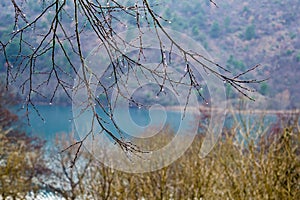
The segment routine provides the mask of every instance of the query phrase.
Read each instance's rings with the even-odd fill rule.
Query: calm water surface
[[[33,135],[38,136],[47,141],[53,141],[55,137],[61,134],[66,134],[74,132],[74,128],[72,108],[71,106],[64,106],[42,105],[37,106],[37,107],[41,115],[45,120],[43,121],[39,115],[32,109],[29,116],[31,126],[28,129],[28,133]],[[129,112],[133,123],[134,123],[138,126],[144,127],[150,124],[156,126],[163,122],[162,111],[152,111],[152,122],[149,115],[149,111],[145,109],[130,108]],[[194,128],[198,122],[197,117],[193,114],[186,114],[186,118],[189,120],[190,124],[184,123],[186,124],[181,123],[182,116],[180,112],[174,111],[166,111],[165,116],[166,118],[165,125],[167,125],[176,132],[180,126],[187,131],[191,130],[192,125]],[[244,116],[242,119],[250,124],[257,123],[257,121],[261,120],[259,116],[252,115],[250,116]],[[271,123],[276,122],[276,116],[266,116],[263,120],[266,127]],[[131,132],[135,132],[135,129],[129,124],[125,120],[123,124],[121,120],[121,122],[123,127],[127,130]],[[232,127],[234,119],[230,116],[227,116],[225,122],[225,127]],[[114,116],[118,115],[122,119],[123,115],[127,120],[125,110],[119,110]],[[25,110],[19,111],[19,116],[23,118],[26,123],[26,120],[24,116]],[[112,130],[114,129],[112,125],[108,125],[111,129]],[[244,122],[239,125],[243,126]],[[248,127],[244,127],[245,129]]]
[[[29,115],[30,123],[30,127],[28,128],[28,132],[33,135],[38,136],[48,141],[53,141],[57,135],[66,133],[70,133],[74,131],[73,115],[71,106],[66,106],[40,105],[36,107],[39,111],[39,112],[43,119],[32,109]],[[161,111],[152,111],[152,122],[149,115],[149,111],[145,109],[130,108],[129,112],[133,123],[135,123],[137,126],[144,127],[150,124],[155,126],[160,124],[162,120]],[[169,125],[174,131],[178,130],[181,123],[182,116],[179,112],[173,111],[167,111],[165,125]],[[120,118],[125,115],[125,110],[121,110],[113,115],[119,115]],[[126,129],[127,130],[134,132],[134,129],[130,127],[130,124],[122,124],[122,126],[127,126]],[[191,123],[195,121],[193,114],[184,116],[190,119]],[[24,112],[21,110],[19,114],[24,120],[26,124],[26,119],[24,116]],[[189,125],[183,125],[185,129],[189,129]]]

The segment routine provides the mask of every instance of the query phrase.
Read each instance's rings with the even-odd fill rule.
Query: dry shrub
[[[276,123],[281,128],[274,129],[274,126],[268,126],[258,134],[251,131],[247,133],[238,125],[232,127],[224,132],[223,136],[210,154],[203,159],[199,159],[199,151],[203,138],[201,134],[197,135],[192,145],[186,153],[178,160],[169,166],[154,172],[139,174],[130,174],[114,170],[106,167],[96,162],[96,159],[91,162],[91,157],[87,154],[80,155],[87,158],[84,167],[85,173],[77,172],[81,180],[78,185],[82,194],[73,196],[69,199],[83,198],[102,199],[297,199],[300,195],[300,160],[299,151],[300,137],[299,120],[298,116],[293,116],[286,120],[281,120]],[[241,133],[243,130],[244,132],[243,140],[237,139],[237,132]],[[159,140],[164,143],[162,135],[160,133]],[[171,135],[166,135],[165,140],[169,139]],[[258,135],[253,138],[253,133]],[[170,129],[165,131],[170,133]],[[155,142],[154,138],[151,142]]]

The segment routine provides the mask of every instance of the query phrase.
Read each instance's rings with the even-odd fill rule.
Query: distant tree
[[[245,31],[244,39],[246,40],[250,40],[256,37],[255,28],[255,26],[253,25],[251,25],[247,27]]]
[[[296,61],[299,62],[300,62],[300,53],[299,51],[296,55]]]
[[[245,70],[246,66],[245,65],[241,60],[237,60],[233,55],[230,55],[229,59],[227,61],[227,66],[230,70],[234,70],[241,71]],[[235,69],[230,69],[233,67]]]
[[[216,38],[220,36],[220,27],[218,22],[214,22],[211,27],[210,31],[210,35],[212,38]]]
[[[71,93],[80,88],[86,88],[86,109],[90,109],[93,113],[94,117],[92,121],[103,129],[124,151],[139,151],[136,146],[120,137],[106,128],[106,123],[97,113],[94,104],[98,104],[107,117],[112,118],[112,112],[107,112],[106,107],[99,101],[95,102],[96,96],[92,91],[91,78],[98,79],[98,83],[107,99],[111,93],[110,88],[115,87],[119,96],[125,97],[133,104],[139,103],[135,100],[126,96],[126,91],[119,88],[127,88],[128,79],[120,78],[134,76],[138,82],[141,77],[146,78],[152,77],[159,87],[158,94],[162,93],[167,82],[173,85],[176,91],[176,85],[185,86],[188,91],[195,90],[199,92],[201,83],[196,79],[195,73],[189,62],[194,61],[207,72],[226,82],[236,90],[249,98],[247,94],[248,88],[243,84],[260,82],[256,80],[246,80],[241,77],[258,66],[256,66],[241,74],[232,74],[222,66],[198,53],[183,48],[182,41],[177,41],[166,29],[163,25],[170,20],[164,18],[156,12],[156,8],[163,5],[149,0],[126,1],[108,0],[75,0],[71,1],[63,0],[40,1],[26,0],[11,0],[15,13],[13,29],[8,40],[0,40],[0,49],[6,65],[6,82],[7,86],[20,81],[20,89],[25,97],[25,106],[28,112],[30,106],[38,112],[35,106],[34,98],[45,99],[51,103],[58,94],[62,92],[72,100]],[[87,60],[88,54],[92,49],[91,45],[83,42],[94,37],[93,44],[98,43],[103,49],[103,55],[107,55],[111,63],[108,67],[103,78],[92,71]],[[146,39],[142,30],[144,26],[160,46],[158,58],[160,63],[155,69],[143,64],[144,52],[148,49],[143,44]],[[175,48],[181,52],[182,68],[186,70],[181,77],[174,78],[168,74],[167,66],[173,60],[167,55],[171,55]],[[135,28],[140,31],[135,41],[140,41],[134,47],[123,38],[119,38],[116,34],[129,28]],[[214,23],[211,31],[213,38],[219,34],[219,25]],[[126,52],[127,47],[133,49],[137,52],[134,56]],[[73,80],[75,74],[77,76],[78,86],[73,88]],[[32,11],[26,2],[39,11],[38,13]],[[161,40],[162,36],[168,39],[168,46]],[[221,72],[206,64],[207,62],[218,68]],[[213,0],[206,1],[212,5],[216,5]],[[66,63],[59,63],[62,58],[66,59]],[[113,106],[109,104],[109,110],[113,110]],[[17,42],[20,48],[14,48]],[[93,134],[92,127],[89,134]],[[188,104],[189,94],[186,98]],[[10,52],[12,47],[15,52]],[[52,89],[51,96],[48,92]],[[150,76],[144,76],[148,72]],[[48,27],[44,26],[47,21]],[[127,66],[125,71],[123,65]],[[84,138],[80,143],[84,142]]]
[[[231,30],[230,25],[230,20],[231,22],[230,17],[227,16],[224,20],[224,28],[228,34]]]
[[[260,84],[260,88],[259,91],[262,95],[266,95],[268,92],[268,88],[269,90],[268,85],[266,82],[264,82]]]
[[[192,30],[193,37],[194,36],[198,36],[199,34],[199,27],[197,25],[193,25]]]

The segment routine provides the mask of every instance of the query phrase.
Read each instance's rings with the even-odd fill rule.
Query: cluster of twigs
[[[31,106],[40,115],[33,100],[34,95],[50,100],[50,105],[60,89],[71,99],[71,93],[78,88],[73,88],[72,81],[68,81],[65,77],[73,77],[77,75],[78,80],[87,91],[87,109],[92,109],[94,115],[93,124],[97,123],[123,150],[133,152],[142,152],[139,148],[122,137],[121,132],[112,117],[112,112],[107,112],[107,107],[97,100],[90,87],[89,75],[95,76],[105,96],[109,101],[110,89],[114,87],[118,89],[129,82],[120,77],[133,73],[137,81],[141,80],[136,70],[140,70],[143,78],[149,79],[149,73],[159,88],[158,95],[163,91],[167,82],[174,88],[179,84],[187,86],[189,91],[186,104],[187,105],[192,89],[196,90],[202,99],[206,101],[200,91],[201,85],[189,63],[194,61],[207,72],[229,84],[239,92],[248,98],[253,99],[246,93],[252,90],[244,84],[259,83],[259,80],[243,80],[242,76],[256,69],[258,65],[240,74],[234,76],[226,69],[217,63],[197,53],[183,48],[180,42],[175,40],[164,28],[163,23],[168,21],[153,9],[161,4],[152,4],[147,0],[138,0],[131,2],[123,3],[123,1],[111,0],[102,1],[96,0],[73,0],[73,2],[64,0],[42,1],[43,8],[37,16],[30,18],[30,13],[26,14],[23,8],[26,2],[22,1],[11,0],[15,10],[15,20],[14,28],[9,41],[0,41],[2,53],[6,61],[7,67],[7,86],[13,82],[22,74],[22,83],[20,87],[26,98],[26,108],[28,113]],[[110,74],[111,80],[109,85],[101,78],[90,72],[86,60],[86,52],[91,50],[88,44],[82,43],[87,36],[94,35],[104,48],[111,61],[108,71]],[[157,38],[160,43],[161,60],[158,66],[154,69],[142,64],[141,60],[145,58],[143,42],[144,40],[142,30],[143,26],[153,30],[153,37]],[[118,32],[128,28],[129,20],[136,21],[133,26],[141,31],[137,39],[139,45],[134,48],[139,52],[137,58],[133,58],[122,49],[120,45],[131,46],[126,40],[118,36]],[[172,48],[179,49],[186,64],[183,66],[184,72],[178,80],[173,79],[168,73],[167,68],[171,58]],[[106,122],[97,114],[95,106],[95,99],[100,108],[111,118],[121,137],[117,136],[106,127]],[[7,55],[7,49],[13,41],[18,41],[19,49],[16,55]],[[136,100],[127,96],[125,91],[118,90],[118,94],[134,104],[141,105]],[[171,45],[170,50],[166,52],[166,47],[160,39],[162,35],[168,38]],[[86,138],[92,133],[92,127],[90,132],[80,141],[70,147],[78,145],[77,155]],[[50,96],[41,92],[42,88],[51,85],[53,91]],[[50,60],[50,66],[39,70],[43,60]],[[203,60],[216,66],[218,70],[206,65]],[[43,19],[49,22],[46,28],[41,26]],[[108,104],[109,110],[113,112],[113,104]],[[71,70],[67,72],[63,66],[67,65]],[[61,59],[65,59],[65,63],[61,64]],[[79,68],[83,74],[78,75]],[[41,80],[40,76],[47,77]],[[215,6],[215,2],[210,0]],[[123,69],[125,64],[127,68]]]

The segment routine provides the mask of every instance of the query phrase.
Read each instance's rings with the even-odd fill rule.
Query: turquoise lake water
[[[31,110],[29,116],[31,126],[27,128],[27,132],[31,135],[38,136],[47,141],[53,141],[55,137],[63,134],[68,134],[72,132],[76,132],[74,126],[73,115],[71,106],[61,106],[45,105],[37,106],[41,116],[45,119],[44,122],[41,118],[34,110]],[[166,121],[165,121],[164,125],[168,125],[170,128],[176,132],[180,125],[183,130],[190,131],[191,127],[195,127],[199,121],[195,115],[191,114],[186,114],[185,118],[188,118],[189,123],[182,123],[182,116],[180,112],[170,111],[166,111],[165,114]],[[149,115],[149,111],[145,109],[129,108],[130,116],[135,125],[142,127],[146,126],[150,123],[155,126],[159,124],[163,119],[162,113],[158,111],[152,112],[152,123]],[[276,122],[276,116],[268,116],[264,118],[265,127],[272,123]],[[227,115],[224,126],[228,127],[232,126],[233,122],[233,118]],[[135,130],[130,124],[125,121],[122,126],[130,132],[134,132]],[[254,115],[250,117],[243,117],[251,123],[255,123],[260,118]],[[20,117],[24,120],[25,125],[27,120],[24,116],[25,110],[19,110],[18,113]],[[125,113],[124,115],[125,110],[123,111],[121,110],[114,114],[120,116],[122,123],[122,116],[127,119]],[[114,128],[112,124],[107,126],[114,132]]]
[[[41,105],[37,107],[42,118],[32,109],[29,115],[30,125],[27,129],[28,133],[35,136],[38,136],[47,141],[52,141],[57,135],[69,133],[73,132],[75,130],[74,125],[73,115],[71,106],[59,106]],[[161,112],[157,111],[152,111],[152,123],[149,115],[149,111],[145,109],[130,108],[129,112],[132,120],[137,126],[144,127],[150,124],[155,126],[159,124],[162,119]],[[175,131],[179,128],[181,121],[182,115],[178,112],[172,111],[166,111],[166,120],[164,125],[169,125],[171,129]],[[18,113],[23,120],[27,126],[27,120],[24,116],[24,110],[20,110]],[[115,115],[123,116],[125,111],[121,110],[114,114]],[[189,120],[191,123],[195,121],[192,115],[188,115],[184,117],[190,118]],[[134,129],[129,126],[125,124],[125,129],[130,131]],[[190,127],[188,125],[184,125],[184,129],[188,129]],[[112,129],[114,125],[107,125]]]

